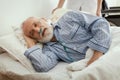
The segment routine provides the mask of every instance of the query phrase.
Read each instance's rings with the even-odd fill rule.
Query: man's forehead
[[[31,27],[33,23],[37,21],[37,19],[33,17],[28,18],[25,22],[24,20],[23,26],[31,28],[29,27]]]
[[[38,21],[38,18],[36,17],[30,17],[25,21]]]
[[[28,24],[32,24],[30,23],[34,22],[35,19],[33,18],[29,18],[23,23]]]

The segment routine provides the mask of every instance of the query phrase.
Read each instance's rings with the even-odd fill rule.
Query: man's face
[[[28,18],[25,22],[24,20],[23,27],[22,28],[25,35],[38,41],[43,42],[47,42],[51,40],[53,36],[53,26],[52,28],[49,24],[48,26],[47,20],[43,18],[39,19],[34,17],[32,17]]]

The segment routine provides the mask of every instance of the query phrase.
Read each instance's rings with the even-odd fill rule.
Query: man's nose
[[[39,27],[35,27],[34,30],[35,32],[39,32],[40,28]]]

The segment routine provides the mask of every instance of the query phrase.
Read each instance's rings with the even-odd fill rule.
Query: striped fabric
[[[93,16],[88,14],[82,13],[78,11],[69,11],[60,18],[57,23],[53,24],[54,26],[54,34],[57,40],[57,42],[49,42],[45,44],[42,50],[37,46],[35,46],[29,49],[25,52],[25,56],[27,56],[31,61],[33,65],[37,72],[38,71],[47,71],[54,67],[60,59],[61,60],[67,62],[71,62],[80,60],[86,57],[85,56],[85,55],[88,48],[99,51],[105,53],[107,52],[110,46],[111,40],[110,32],[109,29],[109,25],[107,21],[104,18],[98,17]]]

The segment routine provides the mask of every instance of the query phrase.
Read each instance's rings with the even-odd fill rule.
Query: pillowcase
[[[22,27],[17,26],[19,27],[13,26],[12,25],[13,32],[14,30],[15,35],[20,42],[24,47],[25,48],[27,48],[27,44],[23,36],[23,32],[21,28]]]
[[[1,47],[6,50],[11,57],[15,60],[19,62],[27,69],[32,72],[34,71],[34,70],[30,62],[24,55],[24,53],[27,48],[23,45],[20,43],[20,41],[16,36],[13,30],[8,34],[3,34],[2,32],[2,35],[0,34],[1,35],[0,38],[0,47]],[[6,32],[6,29],[2,29],[5,30],[3,32]]]

